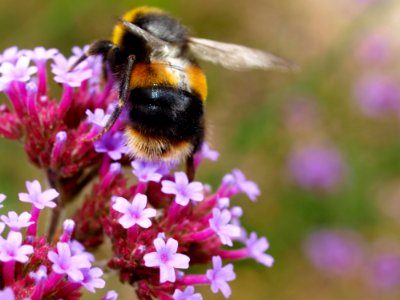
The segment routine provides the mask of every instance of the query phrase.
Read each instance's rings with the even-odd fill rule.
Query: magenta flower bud
[[[45,283],[48,277],[47,272],[47,268],[43,265],[39,267],[39,269],[35,272],[30,272],[29,275],[30,278],[34,279],[36,285],[32,294],[31,299],[32,300],[39,300],[43,298],[43,295]]]
[[[55,168],[59,166],[62,160],[62,156],[65,146],[67,138],[67,134],[65,131],[61,131],[56,134],[56,136],[55,143],[54,143],[51,155],[51,165],[54,169]]]
[[[61,242],[66,242],[70,241],[72,234],[75,228],[75,223],[73,220],[69,219],[68,219],[64,221],[63,226],[64,231],[60,239]]]

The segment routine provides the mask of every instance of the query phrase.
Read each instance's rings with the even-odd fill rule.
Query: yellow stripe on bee
[[[132,72],[130,82],[130,89],[139,88],[145,88],[159,85],[175,87],[178,85],[179,78],[178,78],[168,71],[165,64],[159,64],[155,63],[149,64],[136,64]]]
[[[132,23],[133,23],[137,16],[139,15],[151,13],[152,14],[164,14],[164,13],[161,9],[153,7],[143,6],[141,7],[135,8],[130,10],[124,14],[121,18]],[[112,42],[116,45],[120,45],[121,40],[123,35],[126,32],[125,27],[118,22],[114,27],[114,29],[112,35]]]
[[[205,101],[207,97],[207,91],[208,93],[206,78],[202,70],[199,67],[192,65],[186,68],[186,72],[191,90],[199,95],[202,101]]]

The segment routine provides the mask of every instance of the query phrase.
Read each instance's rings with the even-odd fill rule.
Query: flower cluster
[[[290,152],[287,161],[287,170],[296,185],[306,190],[320,193],[323,192],[334,192],[342,186],[348,170],[346,163],[342,155],[333,142],[326,142],[331,139],[326,137],[326,133],[321,130],[323,127],[321,115],[316,102],[310,97],[302,97],[297,99],[293,99],[285,108],[284,116],[287,129],[293,144],[293,148]]]
[[[87,142],[104,128],[114,106],[112,102],[117,99],[112,76],[103,76],[101,60],[91,57],[71,71],[70,67],[83,53],[81,48],[73,48],[74,53],[69,59],[54,49],[37,48],[32,51],[9,48],[0,57],[0,88],[9,99],[10,107],[3,105],[0,110],[0,134],[6,138],[22,140],[29,160],[43,170],[51,187],[43,192],[39,181],[27,182],[28,193],[20,193],[19,200],[33,204],[31,213],[10,212],[0,218],[11,231],[0,245],[0,259],[4,264],[3,295],[13,295],[18,299],[59,299],[79,299],[82,287],[92,292],[104,286],[104,281],[100,278],[104,270],[94,266],[93,256],[84,250],[95,251],[107,238],[111,243],[111,250],[105,259],[108,269],[118,270],[121,282],[133,285],[139,299],[203,299],[193,288],[197,285],[209,285],[213,293],[221,292],[225,298],[232,294],[228,283],[236,278],[231,261],[251,258],[268,267],[272,266],[273,258],[264,252],[270,247],[267,239],[248,232],[241,226],[242,208],[231,204],[234,195],[245,193],[253,202],[261,194],[256,184],[246,178],[241,171],[235,170],[224,176],[218,188],[214,192],[209,185],[196,181],[190,182],[185,173],[178,170],[176,165],[157,162],[131,161],[129,167],[129,156],[123,132],[123,115],[111,129],[94,142]],[[82,203],[64,224],[64,231],[59,238],[55,238],[55,229],[64,206],[82,197]],[[41,210],[47,207],[52,209],[52,219],[49,225],[47,236],[38,236],[37,223]],[[216,160],[219,154],[204,144],[193,160],[196,169],[204,159]],[[50,60],[53,80],[62,86],[61,98],[57,100],[50,89],[47,66]],[[193,273],[192,266],[212,263],[203,273]],[[117,299],[115,292],[109,292],[103,299]],[[19,231],[27,226],[25,239]]]
[[[101,278],[104,272],[99,268],[93,266],[94,258],[92,254],[86,252],[82,244],[75,240],[71,239],[74,230],[75,224],[72,220],[65,220],[63,232],[58,240],[47,241],[45,236],[37,234],[37,226],[42,210],[47,207],[52,208],[56,205],[54,201],[59,193],[53,189],[42,191],[40,183],[36,181],[30,182],[26,183],[28,193],[19,193],[19,201],[31,203],[31,212],[24,212],[18,215],[15,211],[11,211],[6,215],[1,215],[0,230],[2,234],[0,238],[0,255],[1,285],[5,288],[0,293],[0,298],[9,300],[16,299],[27,299],[36,300],[53,298],[58,299],[80,299],[82,288],[94,293],[96,289],[105,287],[105,281]],[[109,299],[106,295],[103,299]]]
[[[361,70],[359,73],[353,89],[353,96],[361,110],[367,117],[375,118],[391,116],[398,117],[400,112],[400,83],[397,79],[398,76],[388,69],[396,57],[392,54],[398,52],[392,40],[386,33],[375,31],[369,32],[360,38],[354,51],[356,58],[360,64]]]
[[[398,289],[400,285],[400,247],[391,241],[380,241],[368,244],[360,234],[354,231],[347,229],[319,229],[309,235],[305,241],[304,246],[305,254],[313,265],[320,271],[326,275],[336,278],[340,277],[365,283],[368,287],[382,292],[386,291],[389,292]]]

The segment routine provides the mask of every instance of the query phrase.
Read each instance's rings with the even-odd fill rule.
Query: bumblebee
[[[188,29],[173,17],[158,8],[148,7],[139,7],[125,13],[114,28],[111,40],[101,40],[93,42],[87,52],[74,64],[73,68],[89,56],[100,54],[112,72],[115,81],[119,83],[119,97],[118,102],[105,127],[94,139],[99,137],[111,128],[124,108],[127,109],[128,115],[125,131],[129,148],[134,158],[145,160],[158,160],[168,162],[186,160],[186,171],[189,179],[193,180],[195,171],[193,156],[203,143],[205,134],[204,105],[207,95],[207,85],[206,78],[196,59],[200,58],[233,70],[266,69],[272,68],[287,70],[294,69],[294,65],[283,59],[268,53],[238,45],[191,37]]]

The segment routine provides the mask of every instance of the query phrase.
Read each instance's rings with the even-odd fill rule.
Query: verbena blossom
[[[241,192],[246,194],[250,199],[250,200],[255,201],[258,196],[260,195],[260,191],[258,187],[253,181],[247,180],[243,173],[240,170],[236,169],[231,173],[224,176],[220,192],[223,196],[230,197],[237,194]]]
[[[19,215],[14,211],[10,211],[7,216],[4,215],[0,216],[0,219],[13,231],[18,231],[22,228],[28,227],[34,223],[34,221],[30,221],[31,219],[31,214],[27,212],[23,212],[23,213]]]
[[[288,160],[288,168],[290,173],[296,184],[305,189],[317,191],[332,191],[340,187],[346,173],[346,168],[345,163],[339,151],[334,148],[334,147],[322,145],[306,145],[295,149],[291,154]]]
[[[185,206],[189,203],[190,200],[197,201],[202,201],[204,197],[202,192],[203,188],[202,184],[199,182],[189,182],[187,175],[183,172],[175,172],[175,181],[165,180],[162,181],[162,188],[161,190],[163,193],[175,195],[175,202],[180,205]]]
[[[177,289],[172,296],[174,300],[201,300],[203,299],[201,294],[199,293],[195,293],[195,291],[193,286],[189,286],[182,292],[181,290]]]
[[[370,117],[395,116],[399,115],[400,105],[400,82],[396,79],[387,74],[374,73],[372,74],[366,74],[357,80],[354,87],[354,97],[362,112]]]
[[[53,208],[57,205],[54,201],[60,194],[54,189],[49,189],[42,192],[42,189],[39,181],[35,180],[31,182],[27,181],[26,186],[29,193],[19,193],[19,197],[20,201],[32,203],[36,208],[41,209],[48,207]]]
[[[30,245],[22,245],[22,234],[18,232],[10,231],[8,235],[7,239],[2,239],[0,247],[0,261],[4,262],[15,261],[19,262],[24,263],[28,261],[28,255],[33,254],[33,247]]]
[[[362,242],[360,237],[354,232],[342,230],[321,230],[311,233],[305,241],[305,251],[307,256],[314,266],[328,275],[345,277],[354,275],[356,271],[360,268],[364,254],[362,250]]]
[[[240,228],[234,225],[228,224],[231,219],[231,213],[227,210],[219,210],[218,208],[214,208],[212,212],[213,216],[209,221],[211,229],[218,235],[220,239],[222,244],[230,246],[234,245],[231,238],[240,237]]]
[[[393,290],[398,288],[400,284],[400,255],[393,253],[387,253],[383,253],[375,254],[370,260],[367,266],[365,279],[369,285],[380,290]]]
[[[361,63],[366,64],[370,66],[371,63],[377,64],[381,64],[387,62],[391,58],[392,46],[389,37],[384,34],[380,33],[372,32],[374,33],[367,33],[360,37],[356,45],[355,52],[356,57]]]
[[[160,271],[160,283],[163,283],[169,281],[174,283],[176,279],[175,268],[186,269],[189,267],[189,262],[190,258],[186,255],[177,252],[178,246],[178,241],[172,238],[169,238],[166,243],[162,238],[156,238],[154,241],[155,252],[148,253],[143,257],[146,267],[159,267]]]
[[[117,83],[110,74],[102,75],[102,59],[90,58],[71,71],[70,67],[85,50],[74,47],[74,55],[67,57],[52,49],[37,48],[31,51],[12,49],[0,56],[0,87],[10,103],[0,106],[0,136],[21,142],[30,162],[44,173],[48,187],[36,180],[26,182],[27,191],[19,193],[19,199],[31,207],[30,212],[2,212],[0,227],[0,285],[5,288],[0,292],[19,299],[40,300],[50,296],[55,299],[74,300],[80,299],[84,289],[94,292],[104,287],[103,272],[111,270],[117,272],[121,283],[130,284],[139,299],[202,299],[201,294],[195,291],[196,286],[206,284],[215,292],[221,292],[227,298],[231,292],[228,283],[236,277],[232,264],[225,264],[226,260],[253,259],[269,268],[274,260],[268,253],[269,242],[253,233],[248,237],[241,223],[244,210],[235,203],[235,196],[243,192],[253,201],[261,194],[258,186],[237,169],[225,175],[217,187],[198,181],[190,182],[178,163],[168,164],[152,161],[132,160],[124,136],[124,112],[111,129],[94,142],[90,140],[105,126],[118,98]],[[219,154],[204,144],[195,157],[195,167],[197,170],[204,159],[216,160]],[[111,244],[110,250],[98,265],[92,253],[84,249],[96,250],[105,243]],[[39,233],[38,225],[44,209],[51,211],[46,234]],[[57,225],[71,203],[75,204],[58,235]],[[194,274],[193,267],[211,264],[207,274]],[[118,297],[114,291],[104,292],[97,299],[114,300]],[[61,95],[59,99],[53,96],[54,82],[61,83]],[[6,197],[0,193],[0,204]]]
[[[1,74],[0,81],[4,83],[9,83],[13,81],[26,82],[30,80],[31,76],[37,72],[37,67],[33,66],[30,66],[30,59],[25,56],[21,56],[15,65],[11,63],[7,62],[3,63],[0,67],[0,72]]]
[[[16,46],[14,46],[4,50],[2,54],[0,54],[0,63],[8,62],[13,63],[15,63],[19,56],[21,55],[20,52]]]
[[[215,294],[219,291],[227,298],[231,295],[231,290],[227,282],[234,280],[237,277],[233,270],[233,265],[229,264],[223,267],[222,266],[222,259],[218,256],[214,256],[212,259],[213,265],[213,269],[207,271],[206,277],[210,280],[211,284],[211,289]]]
[[[119,218],[119,222],[125,229],[130,228],[136,224],[144,228],[150,228],[151,224],[150,218],[155,217],[156,213],[156,210],[152,208],[145,208],[147,204],[147,196],[139,193],[133,197],[132,203],[128,202],[125,198],[121,197],[113,197],[113,209],[123,214],[123,216]]]

